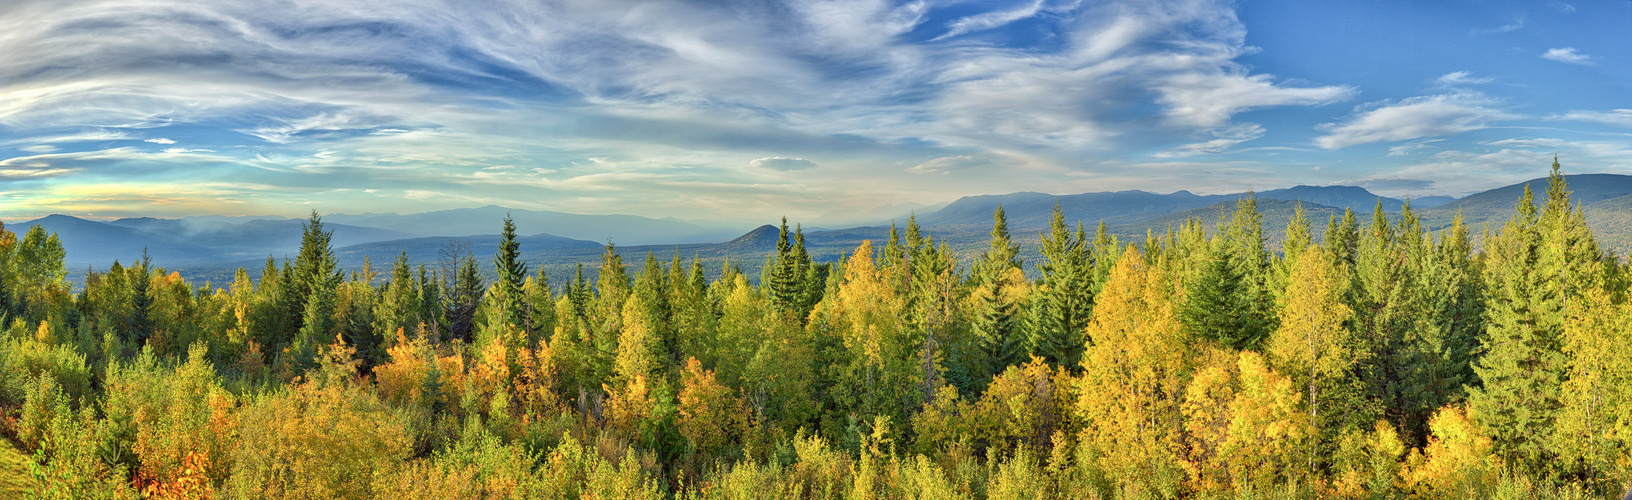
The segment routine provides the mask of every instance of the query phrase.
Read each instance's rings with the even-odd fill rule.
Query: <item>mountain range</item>
[[[414,263],[435,264],[454,248],[468,251],[484,263],[496,250],[501,219],[508,213],[525,235],[520,240],[524,258],[557,277],[571,272],[580,261],[591,274],[607,241],[615,242],[628,265],[635,266],[644,253],[700,259],[714,272],[730,261],[753,275],[775,245],[776,228],[768,225],[748,231],[719,223],[620,215],[585,215],[488,206],[412,214],[335,214],[322,217],[342,266],[357,268],[367,257],[379,269],[403,252]],[[129,263],[145,251],[159,264],[193,278],[224,280],[239,266],[257,273],[267,257],[290,258],[299,247],[303,218],[198,216],[179,219],[137,218],[96,221],[61,215],[53,215],[8,227],[19,235],[35,224],[58,234],[67,251],[67,261],[76,278],[86,268],[104,269],[116,259]],[[1141,240],[1149,229],[1160,232],[1194,218],[1209,226],[1216,225],[1244,193],[1199,196],[1184,190],[1163,195],[1139,190],[1058,195],[1028,192],[964,197],[935,210],[912,215],[923,229],[968,259],[985,247],[994,209],[1001,205],[1027,262],[1035,262],[1036,242],[1057,203],[1069,221],[1092,227],[1101,221],[1124,241]],[[1356,186],[1298,186],[1255,193],[1271,246],[1276,248],[1287,221],[1301,204],[1318,239],[1330,217],[1340,217],[1344,207],[1367,216],[1380,204],[1385,213],[1398,214],[1408,201],[1380,196]],[[1632,176],[1605,174],[1567,175],[1573,199],[1580,203],[1600,241],[1610,248],[1625,249],[1632,243]],[[1545,200],[1546,177],[1458,198],[1432,197],[1408,200],[1429,230],[1443,229],[1460,212],[1477,235],[1486,223],[1497,229],[1510,215],[1525,185],[1529,185],[1538,200]],[[807,228],[806,243],[815,260],[839,260],[864,239],[881,240],[888,235],[888,225],[871,225],[837,229]],[[879,207],[873,214],[917,205]],[[827,222],[863,215],[830,216]]]

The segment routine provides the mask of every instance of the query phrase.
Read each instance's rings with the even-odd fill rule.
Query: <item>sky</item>
[[[1060,194],[1131,189],[1212,194],[1307,185],[1358,185],[1387,196],[1464,195],[1545,175],[1555,154],[1567,173],[1632,172],[1632,1],[1102,1],[824,1],[186,0],[6,0],[0,14],[0,219],[19,220],[57,213],[93,218],[389,212],[409,213],[495,204],[520,209],[728,221],[811,220],[831,211],[948,202],[961,196],[1030,191]]]

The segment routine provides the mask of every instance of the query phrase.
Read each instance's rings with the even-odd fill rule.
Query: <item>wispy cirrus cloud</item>
[[[1628,128],[1632,128],[1632,109],[1614,109],[1616,110],[1604,111],[1574,110],[1555,117],[1557,119],[1590,122]]]
[[[802,170],[816,167],[817,164],[803,158],[771,157],[766,157],[749,161],[749,166],[751,167],[782,171]]]
[[[1487,84],[1496,80],[1492,77],[1475,77],[1471,71],[1457,71],[1442,75],[1433,80],[1434,85],[1445,88]]]
[[[906,171],[918,174],[928,174],[932,173],[945,174],[956,171],[992,165],[991,161],[987,159],[968,155],[960,155],[948,157],[936,158],[910,167]]]
[[[1371,103],[1361,108],[1346,121],[1327,123],[1317,127],[1326,134],[1315,138],[1315,145],[1329,150],[1376,142],[1391,142],[1452,135],[1485,128],[1496,122],[1514,119],[1518,116],[1501,109],[1499,101],[1479,93],[1462,92],[1457,93],[1422,96],[1395,101],[1390,100]]]

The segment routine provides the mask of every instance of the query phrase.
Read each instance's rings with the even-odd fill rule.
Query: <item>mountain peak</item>
[[[738,250],[758,250],[774,248],[778,239],[779,227],[767,224],[751,230],[747,233],[724,244],[728,247]]]

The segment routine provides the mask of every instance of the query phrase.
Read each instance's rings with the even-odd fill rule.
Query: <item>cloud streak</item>
[[[1479,93],[1454,93],[1415,97],[1398,101],[1385,101],[1371,104],[1368,109],[1360,110],[1347,121],[1322,124],[1318,128],[1327,134],[1315,138],[1315,144],[1321,148],[1332,150],[1369,143],[1403,141],[1428,137],[1448,136],[1485,128],[1495,122],[1513,119],[1517,116],[1501,110],[1497,101]]]

